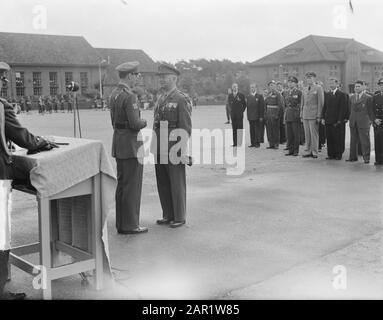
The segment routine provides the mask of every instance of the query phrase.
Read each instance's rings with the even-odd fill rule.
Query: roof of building
[[[100,59],[98,53],[87,41],[84,37],[80,36],[51,35],[41,34],[14,33],[0,32],[0,59],[11,65],[33,65],[46,66],[50,65],[65,66],[98,66]]]
[[[140,64],[137,70],[142,73],[157,73],[158,64],[153,61],[143,50],[139,49],[125,49],[103,48],[96,48],[100,55],[108,62],[107,69],[107,73],[105,79],[105,83],[116,83],[119,81],[117,72],[116,72],[115,68],[122,63],[130,61],[138,61]]]
[[[312,35],[310,35],[293,43],[262,58],[252,63],[252,66],[263,66],[281,64],[285,64],[304,63],[324,61],[333,62],[344,62],[345,58],[346,52],[352,48],[356,48],[359,52],[362,63],[383,63],[383,52],[380,51],[349,38],[340,38]]]

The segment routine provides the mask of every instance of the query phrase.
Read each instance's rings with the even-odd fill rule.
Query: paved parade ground
[[[374,155],[369,166],[360,161],[352,164],[344,161],[348,155],[348,138],[347,148],[342,161],[325,161],[326,151],[322,151],[318,159],[304,159],[300,157],[285,157],[283,149],[267,151],[265,143],[260,149],[246,148],[246,171],[240,176],[228,176],[224,165],[196,165],[187,169],[188,204],[187,226],[175,229],[154,224],[161,215],[153,165],[145,165],[141,213],[141,225],[149,227],[149,233],[137,235],[116,235],[114,214],[108,220],[111,262],[116,280],[115,288],[97,292],[81,284],[80,275],[53,282],[53,297],[59,299],[95,299],[196,298],[252,299],[277,298],[383,298],[383,168],[374,166]],[[13,245],[19,245],[37,240],[37,213],[35,200],[15,191],[13,213]],[[65,113],[41,115],[19,115],[19,120],[37,135],[73,136],[73,115]],[[112,138],[109,111],[81,110],[82,137],[103,140],[109,152]],[[198,106],[193,112],[193,128],[227,128],[224,106]],[[13,268],[14,281],[9,285],[16,290],[25,290],[31,299],[39,299],[39,292],[32,289],[32,277]],[[336,286],[340,272],[346,272],[347,288]],[[152,124],[152,111],[143,111],[142,116]]]

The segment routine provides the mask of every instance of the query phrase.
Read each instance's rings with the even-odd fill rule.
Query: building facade
[[[251,64],[250,73],[251,80],[256,82],[263,88],[269,80],[273,79],[286,83],[288,75],[293,75],[302,81],[306,72],[311,71],[315,71],[319,79],[324,85],[327,90],[328,87],[328,79],[332,77],[338,78],[346,92],[353,92],[353,83],[358,79],[366,81],[369,88],[372,91],[377,89],[377,82],[379,78],[383,77],[383,52],[377,50],[358,42],[353,39],[327,37],[310,35],[298,41],[279,50],[256,61]]]
[[[106,68],[100,65],[101,58],[96,51],[83,37],[77,36],[65,36],[17,33],[4,33],[0,32],[0,60],[9,64],[11,69],[8,73],[8,83],[3,85],[1,89],[1,94],[3,97],[17,100],[24,96],[30,96],[34,97],[43,96],[51,96],[60,95],[68,93],[68,85],[72,81],[78,82],[80,89],[80,93],[84,94],[95,87],[99,81],[99,74]]]

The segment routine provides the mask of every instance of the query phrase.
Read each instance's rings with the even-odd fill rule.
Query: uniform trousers
[[[274,118],[268,117],[266,121],[266,125],[267,137],[269,144],[272,147],[278,147],[280,142],[280,119],[278,118]]]
[[[231,109],[229,104],[226,104],[226,113],[227,121],[229,121],[230,123],[231,117]]]
[[[115,198],[116,198],[116,227],[118,231],[130,231],[139,227],[139,220],[141,199],[143,171],[143,165],[138,158],[131,158],[129,159],[116,159],[117,165],[117,186]]]
[[[319,136],[319,130],[318,123],[316,119],[303,119],[303,123],[305,135],[306,149],[305,147],[306,154],[311,154],[317,156],[318,156]]]
[[[163,218],[171,221],[180,222],[185,221],[186,217],[186,177],[185,164],[161,164],[157,163],[155,167],[157,186],[159,196],[163,214]]]
[[[374,137],[375,155],[375,161],[380,164],[383,164],[383,126],[379,126],[381,127],[374,127]]]
[[[365,160],[369,160],[370,158],[370,128],[360,128],[356,126],[350,126],[350,132],[351,136],[350,143],[350,154],[349,158],[355,160],[359,159],[358,158],[358,139],[359,139],[362,155]]]
[[[287,137],[287,146],[289,149],[289,153],[294,154],[298,154],[299,152],[300,138],[300,121],[291,121],[287,122],[286,121]]]

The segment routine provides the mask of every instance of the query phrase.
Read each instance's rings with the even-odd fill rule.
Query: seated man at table
[[[39,137],[33,135],[26,129],[21,126],[17,119],[12,106],[5,100],[0,98],[0,300],[5,299],[14,299],[18,300],[26,298],[24,293],[15,294],[8,292],[4,292],[4,287],[8,278],[8,266],[10,247],[10,238],[11,234],[10,229],[10,198],[12,187],[12,180],[16,179],[25,181],[29,179],[29,172],[13,159],[8,146],[8,141],[12,141],[19,146],[27,149],[32,152],[38,152],[52,149],[55,145]],[[6,81],[6,72],[11,68],[5,63],[0,61],[0,76],[2,81]]]

